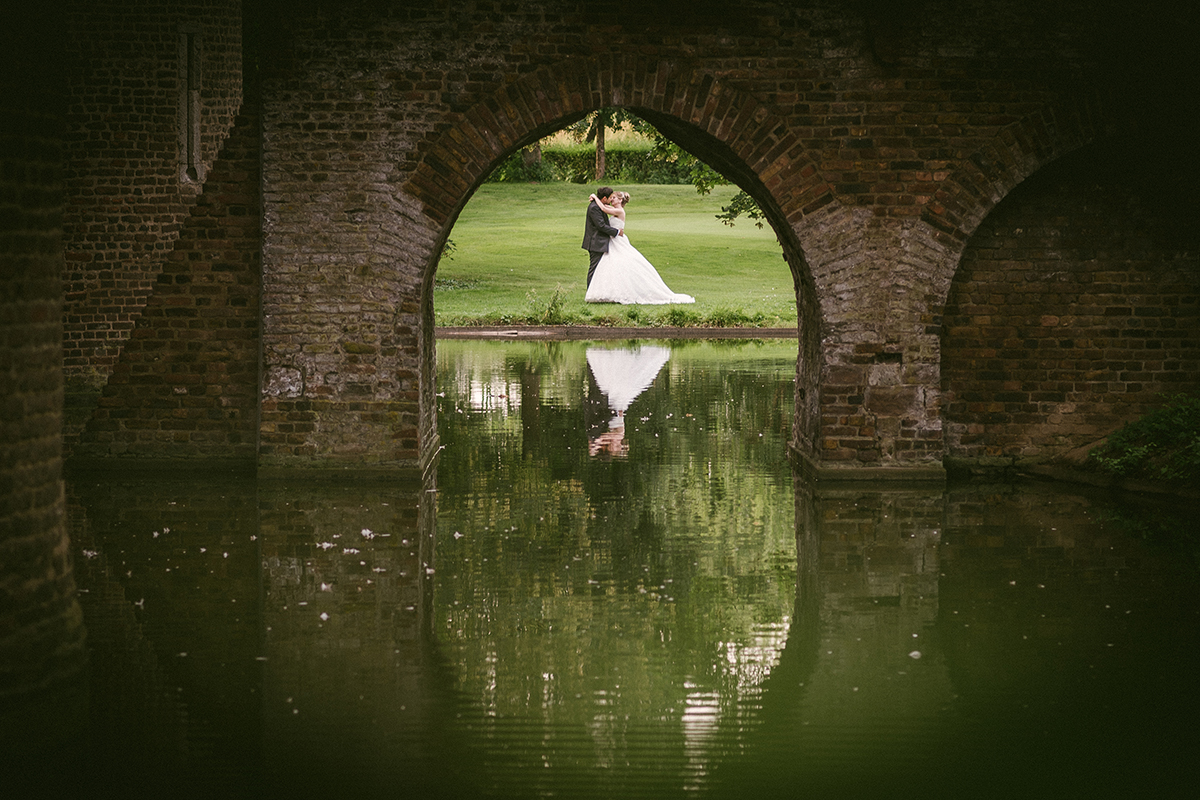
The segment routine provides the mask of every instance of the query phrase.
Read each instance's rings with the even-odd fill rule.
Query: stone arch
[[[759,201],[782,237],[784,221],[798,219],[832,200],[831,188],[823,182],[814,163],[805,155],[803,143],[779,114],[747,93],[739,91],[683,59],[654,59],[635,55],[607,54],[591,59],[572,59],[535,71],[497,91],[493,96],[451,120],[451,126],[420,146],[421,160],[401,190],[422,203],[421,213],[437,228],[451,224],[470,196],[499,160],[526,144],[551,133],[600,107],[620,106],[647,113],[654,124],[662,123],[666,136],[684,139],[683,146],[704,149],[706,158]]]
[[[796,227],[805,218],[834,203],[833,192],[807,154],[799,136],[776,111],[749,94],[727,84],[687,59],[660,59],[628,54],[603,54],[593,58],[568,60],[536,70],[506,86],[454,119],[451,126],[422,143],[420,161],[397,194],[430,245],[421,268],[421,394],[426,408],[433,408],[434,359],[432,289],[439,253],[460,211],[497,163],[514,151],[604,106],[627,107],[649,121],[669,138],[705,160],[755,199],[779,238],[794,281],[800,321],[794,445],[815,456],[819,424],[819,348],[823,326],[815,283]],[[424,441],[436,440],[435,423],[430,412],[421,414]]]
[[[1113,169],[1111,164],[1131,155],[1126,141],[1097,139],[1038,171],[1005,197],[982,221],[965,246],[946,300],[941,351],[947,463],[969,469],[1084,458],[1089,447],[1128,420],[1160,406],[1163,395],[1200,391],[1200,325],[1195,310],[1200,299],[1200,278],[1195,271],[1195,204],[1182,198],[1191,185],[1182,179],[1173,185],[1141,170]]]
[[[991,139],[961,160],[959,166],[948,174],[920,218],[933,229],[933,237],[955,253],[954,269],[968,240],[984,219],[1016,186],[1043,167],[1065,155],[1110,134],[1100,98],[1094,94],[1072,96],[1058,103],[1045,106],[1003,128]],[[949,274],[940,288],[940,302],[944,303],[954,274]]]
[[[826,422],[814,428],[820,457],[811,460],[817,476],[846,475],[867,468],[904,466],[903,477],[910,478],[923,468],[932,479],[941,473],[944,421],[940,377],[941,315],[968,238],[991,209],[1016,185],[1045,165],[1101,136],[1104,125],[1098,99],[1085,95],[1045,107],[1001,129],[994,137],[939,175],[931,169],[927,179],[940,185],[917,214],[905,208],[859,207],[847,202],[825,202],[792,220],[814,277],[822,318],[820,399],[813,414]],[[814,451],[797,441],[794,446],[801,456]]]

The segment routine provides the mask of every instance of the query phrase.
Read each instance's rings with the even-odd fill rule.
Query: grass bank
[[[735,186],[720,187],[703,197],[691,185],[635,185],[618,187],[631,193],[627,222],[630,241],[654,264],[670,287],[698,298],[694,305],[630,306],[584,303],[587,254],[580,248],[588,193],[595,187],[564,183],[483,185],[465,207],[450,235],[455,248],[443,258],[437,269],[434,300],[438,326],[504,325],[510,324],[632,326],[795,327],[797,318],[792,278],[773,231],[746,223],[729,228],[714,217],[738,190]]]

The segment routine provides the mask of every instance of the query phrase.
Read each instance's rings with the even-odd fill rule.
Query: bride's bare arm
[[[594,193],[589,196],[590,201],[596,202],[606,214],[621,216],[623,219],[623,209],[601,202],[597,196]]]

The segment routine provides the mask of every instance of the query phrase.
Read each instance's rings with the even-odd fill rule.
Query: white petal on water
[[[908,654],[910,658],[916,659],[920,659],[922,657],[922,653],[918,650],[914,650]]]
[[[325,612],[322,612],[319,616],[319,618],[323,621],[327,621],[329,618],[329,614]]]

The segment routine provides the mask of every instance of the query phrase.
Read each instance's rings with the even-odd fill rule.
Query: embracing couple
[[[626,219],[626,207],[630,199],[629,193],[602,186],[589,200],[582,248],[589,252],[590,260],[585,301],[595,303],[648,304],[691,303],[696,301],[690,295],[675,293],[667,286],[653,266],[629,241],[624,231]]]

